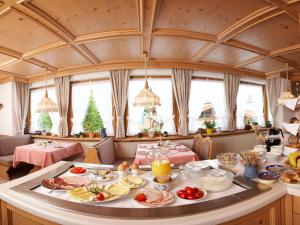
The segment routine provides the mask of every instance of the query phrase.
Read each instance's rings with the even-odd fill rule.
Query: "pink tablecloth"
[[[34,144],[19,146],[15,149],[13,161],[13,167],[16,167],[20,162],[24,162],[38,166],[40,166],[43,168],[55,163],[59,161],[74,155],[79,154],[83,152],[81,145],[78,143],[62,142],[64,143],[58,143],[62,146],[60,147],[44,147],[37,144]]]
[[[169,150],[168,157],[171,163],[174,164],[184,164],[189,162],[198,160],[198,158],[196,154],[187,147],[183,145],[177,145],[175,146],[170,148]],[[135,158],[134,163],[141,165],[145,165],[149,164],[148,160],[144,154],[148,151],[152,151],[151,149],[156,147],[152,144],[138,144]]]

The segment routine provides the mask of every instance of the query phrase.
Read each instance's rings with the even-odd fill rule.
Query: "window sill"
[[[144,137],[132,136],[124,138],[114,138],[115,142],[142,142],[153,141],[157,141],[161,139],[162,141],[169,140],[182,140],[191,139],[193,138],[195,134],[191,134],[187,136],[172,135],[165,137],[160,137],[158,136],[154,137],[150,137],[142,136]],[[98,142],[102,139],[100,137],[96,137],[92,138],[86,137],[82,138],[68,137],[61,138],[57,137],[42,135],[32,135],[32,138],[39,139],[59,140],[66,141],[70,141],[91,142]],[[214,133],[209,135],[207,134],[202,134],[203,137],[210,137],[214,138],[233,135],[239,135],[251,133],[255,133],[253,129],[249,130],[240,129],[233,132],[230,132],[224,131],[220,133]],[[262,128],[258,131],[266,131],[266,128]]]

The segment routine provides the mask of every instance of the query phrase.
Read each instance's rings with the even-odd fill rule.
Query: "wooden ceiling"
[[[0,0],[0,79],[12,77],[32,82],[40,79],[47,66],[53,76],[58,76],[118,68],[143,68],[143,52],[147,52],[149,56],[149,67],[156,68],[164,68],[181,67],[199,70],[210,70],[236,73],[256,77],[265,78],[271,74],[283,71],[287,62],[292,73],[300,75],[300,26],[299,21],[300,1],[294,0],[228,0],[225,5],[224,0],[60,0]]]

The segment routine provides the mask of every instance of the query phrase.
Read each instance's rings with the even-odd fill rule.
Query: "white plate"
[[[197,187],[200,190],[204,192],[204,194],[201,198],[192,200],[180,198],[181,197],[177,196],[177,191],[182,190],[187,186],[182,186],[180,187],[179,187],[173,190],[172,192],[174,192],[174,193],[177,198],[182,200],[186,202],[192,202],[190,203],[198,202],[204,200],[207,196],[208,192],[204,189],[200,187],[195,186],[193,187]]]
[[[197,172],[201,170],[201,169],[205,169],[210,167],[210,165],[208,161],[204,160],[205,161],[196,161],[190,162],[184,165],[187,167],[187,168]]]

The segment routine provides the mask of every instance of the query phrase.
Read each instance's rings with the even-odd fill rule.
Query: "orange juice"
[[[169,176],[171,172],[171,165],[169,160],[165,159],[161,160],[154,160],[152,163],[152,174],[156,177],[169,177]]]

